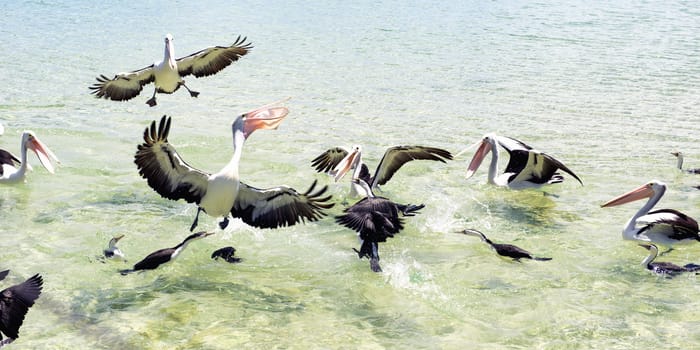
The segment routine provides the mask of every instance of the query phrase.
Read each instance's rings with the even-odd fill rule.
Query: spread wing
[[[185,76],[191,74],[198,78],[215,74],[248,53],[254,47],[249,43],[245,43],[246,37],[241,38],[240,35],[233,44],[227,47],[221,46],[210,47],[176,60],[180,76]]]
[[[452,159],[452,154],[448,151],[439,148],[420,146],[395,146],[387,149],[375,172],[371,187],[374,188],[378,185],[383,185],[390,180],[396,171],[407,162],[414,160],[431,160],[443,162]]]
[[[12,286],[4,290],[0,291],[0,331],[10,338],[15,339],[19,337],[18,332],[23,322],[28,309],[32,306],[41,293],[43,281],[41,275],[37,274],[20,284]]]
[[[686,239],[695,239],[700,241],[699,229],[697,221],[683,213],[673,209],[661,209],[652,211],[636,220],[637,224],[644,225],[637,234],[644,235],[652,233],[663,234],[673,239],[681,240]]]
[[[155,80],[154,69],[154,65],[151,65],[135,71],[115,74],[114,78],[110,79],[104,75],[101,75],[96,78],[97,82],[90,86],[91,92],[98,98],[103,98],[118,101],[123,101],[128,100],[138,95],[142,90],[144,85],[151,83]]]
[[[0,150],[0,177],[2,177],[4,173],[3,169],[6,165],[12,168],[16,168],[20,163],[19,159],[9,152],[4,150]]]
[[[366,197],[344,210],[344,214],[336,216],[336,222],[359,233],[362,240],[369,240],[375,242],[384,242],[388,238],[399,232],[403,227],[403,220],[399,217],[397,207],[393,202],[381,197]]]
[[[290,187],[282,186],[266,189],[258,189],[241,182],[235,202],[231,212],[232,216],[240,218],[247,224],[260,228],[276,228],[282,226],[291,226],[301,221],[316,221],[326,214],[322,210],[332,208],[335,203],[328,203],[332,196],[320,197],[327,191],[327,185],[315,192],[316,179],[305,193],[300,193]]]
[[[510,178],[509,182],[530,182],[538,184],[543,184],[548,182],[556,175],[558,175],[557,171],[560,169],[569,174],[582,184],[583,184],[578,176],[561,162],[547,154],[535,150],[531,147],[518,140],[512,138],[500,136],[498,139],[499,144],[510,153],[509,161],[506,167],[505,173],[515,174]]]
[[[339,162],[343,159],[348,155],[348,151],[340,147],[336,147],[327,150],[312,160],[312,165],[317,172],[328,172],[337,166]]]
[[[171,144],[167,140],[171,124],[171,118],[163,115],[157,128],[154,120],[144,131],[144,143],[140,144],[135,155],[135,162],[141,176],[147,180],[149,186],[165,198],[173,200],[183,199],[190,203],[198,203],[205,194],[208,186],[208,174],[190,166],[182,159]]]

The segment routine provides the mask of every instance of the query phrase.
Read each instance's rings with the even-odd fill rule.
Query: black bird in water
[[[174,247],[170,248],[161,249],[154,252],[145,257],[145,258],[134,265],[133,269],[127,269],[119,271],[122,275],[141,270],[152,270],[157,268],[161,265],[169,262],[173,260],[186,248],[188,244],[195,240],[197,240],[213,234],[202,231],[190,235],[183,241]]]
[[[359,251],[353,248],[361,260],[364,256],[369,258],[371,270],[375,272],[382,272],[379,264],[378,243],[383,242],[403,229],[403,221],[399,214],[400,213],[404,216],[414,216],[418,210],[422,209],[425,205],[403,205],[395,203],[386,198],[374,196],[369,185],[363,180],[354,177],[353,181],[360,185],[369,195],[345,210],[343,215],[336,216],[336,222],[358,232],[361,243],[361,247]]]
[[[508,244],[502,244],[494,243],[490,240],[481,232],[477,230],[473,229],[466,229],[458,232],[467,235],[475,236],[479,238],[486,243],[501,256],[511,258],[516,261],[520,261],[520,259],[529,259],[541,261],[546,261],[551,260],[551,258],[535,257],[529,252],[521,248],[514,245]]]
[[[0,347],[9,344],[19,337],[19,330],[29,309],[34,303],[41,293],[43,281],[42,277],[38,273],[20,284],[12,286],[0,291],[0,332],[8,338],[3,340],[0,334]],[[0,280],[4,280],[10,270],[0,271]]]
[[[222,258],[225,261],[231,263],[238,263],[242,261],[242,259],[240,258],[234,257],[235,251],[236,251],[234,247],[228,246],[219,249],[213,252],[211,256],[212,259],[218,260],[218,258]]]
[[[109,241],[108,246],[103,252],[105,258],[110,259],[118,260],[122,260],[126,261],[125,256],[121,250],[116,246],[116,243],[125,236],[124,234],[114,237]]]
[[[654,262],[658,255],[658,247],[653,244],[639,244],[651,253],[641,263],[649,270],[657,274],[669,277],[672,277],[680,274],[684,272],[695,272],[700,270],[700,265],[691,263],[687,264],[682,267],[669,262]]]

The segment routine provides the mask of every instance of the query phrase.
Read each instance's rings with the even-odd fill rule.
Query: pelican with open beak
[[[32,168],[28,165],[27,158],[27,149],[32,150],[37,156],[40,162],[50,173],[54,174],[53,160],[60,164],[58,159],[52,151],[42,142],[38,139],[32,131],[26,131],[22,134],[21,143],[21,151],[19,159],[9,152],[4,150],[0,150],[0,183],[15,183],[24,182],[27,170]]]
[[[678,244],[685,244],[700,241],[698,225],[696,220],[674,209],[661,209],[650,211],[662,197],[666,190],[666,185],[662,182],[654,180],[635,189],[610,200],[600,207],[612,207],[642,199],[648,198],[647,202],[629,219],[623,231],[623,238],[627,240],[635,240],[655,243],[669,247]]]

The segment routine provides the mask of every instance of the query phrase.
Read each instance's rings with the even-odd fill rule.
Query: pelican
[[[362,162],[362,155],[361,146],[355,145],[350,152],[340,147],[330,148],[311,161],[317,172],[327,172],[338,181],[351,169],[355,169],[356,177],[365,181],[373,190],[387,183],[404,164],[413,160],[431,160],[445,162],[452,159],[452,154],[444,149],[422,146],[397,146],[391,147],[386,150],[373,175],[370,175],[367,165]],[[363,193],[362,187],[358,185],[356,181],[352,181],[350,195],[354,197],[367,197],[368,193]]]
[[[654,262],[658,255],[658,249],[656,245],[652,244],[639,244],[651,253],[643,260],[641,264],[654,273],[671,277],[684,272],[692,272],[700,270],[700,265],[690,263],[682,267],[669,262]]]
[[[201,239],[213,234],[214,233],[202,232],[198,232],[190,235],[180,243],[174,247],[161,249],[153,252],[134,265],[133,269],[128,269],[119,271],[122,275],[141,270],[153,270],[157,268],[161,265],[172,261],[192,242],[196,240]]]
[[[473,229],[466,229],[458,232],[459,233],[479,237],[482,241],[486,243],[499,255],[503,257],[510,258],[516,261],[520,262],[520,259],[528,259],[540,261],[546,261],[551,260],[551,258],[535,257],[529,252],[521,248],[514,245],[508,244],[504,244],[494,243],[489,239],[481,232],[477,230]]]
[[[117,236],[113,237],[108,243],[108,247],[103,251],[105,258],[117,260],[122,260],[126,261],[124,253],[116,246],[116,243],[126,235],[122,235]]]
[[[24,182],[27,170],[32,168],[28,165],[27,158],[27,149],[34,151],[41,163],[50,173],[54,174],[54,169],[51,160],[52,159],[58,163],[58,159],[48,147],[38,139],[32,131],[24,131],[21,138],[21,150],[19,159],[9,152],[4,150],[0,150],[0,183],[13,183]]]
[[[0,333],[0,347],[11,343],[19,337],[19,329],[22,325],[26,314],[41,294],[43,279],[39,274],[36,274],[20,284],[15,285],[0,291],[0,332],[8,338],[3,339]],[[10,270],[0,271],[0,281],[4,279],[8,274]]]
[[[241,182],[239,178],[239,163],[244,142],[256,129],[276,129],[288,112],[287,108],[268,105],[238,116],[232,124],[233,142],[233,154],[228,164],[218,172],[211,174],[192,167],[185,162],[168,141],[171,119],[164,116],[157,128],[154,120],[144,133],[144,143],[139,146],[134,158],[140,175],[147,180],[149,186],[165,198],[176,200],[182,199],[198,205],[198,211],[190,229],[192,232],[197,225],[201,210],[214,218],[223,217],[220,227],[225,228],[228,224],[228,216],[238,217],[248,224],[260,228],[276,228],[282,226],[290,226],[304,220],[315,221],[324,215],[323,210],[333,207],[333,203],[327,203],[332,196],[321,197],[327,189],[327,185],[314,193],[316,180],[305,193],[299,193],[291,187],[283,186],[266,189],[258,189]]]
[[[184,57],[175,59],[172,34],[167,34],[165,38],[165,47],[163,60],[156,62],[151,65],[135,71],[118,73],[111,79],[103,75],[96,78],[98,82],[89,87],[97,98],[101,97],[117,101],[125,101],[139,95],[144,85],[151,83],[155,84],[153,95],[146,103],[152,107],[156,105],[156,93],[170,94],[176,91],[182,86],[189,92],[192,97],[197,97],[199,93],[188,88],[182,78],[191,74],[198,78],[215,74],[248,53],[253,46],[249,43],[245,43],[246,39],[239,36],[231,46],[217,46],[204,49]]]
[[[488,183],[500,186],[506,186],[512,189],[539,188],[544,185],[558,183],[564,180],[563,176],[556,171],[560,169],[574,177],[579,182],[583,184],[579,177],[559,161],[547,154],[536,150],[520,141],[512,138],[487,133],[483,138],[468,167],[466,178],[470,178],[478,168],[488,153],[493,152],[488,177]],[[498,170],[499,151],[498,144],[507,150],[510,156],[505,172],[497,176]]]
[[[395,203],[384,197],[378,197],[374,195],[369,185],[363,179],[353,178],[353,182],[364,188],[363,192],[369,195],[344,210],[344,214],[336,216],[336,222],[357,232],[362,245],[359,251],[353,248],[360,258],[367,257],[370,261],[371,271],[378,272],[382,271],[379,264],[378,243],[385,242],[387,238],[392,237],[403,229],[403,221],[399,214],[400,213],[404,216],[413,216],[425,205],[403,205]]]
[[[678,151],[679,152],[672,152],[670,153],[676,157],[677,157],[677,167],[680,171],[684,169],[682,168],[684,160],[683,153]],[[700,174],[700,168],[694,168],[692,169],[687,169],[683,171],[693,174]]]
[[[218,260],[218,258],[222,258],[225,261],[231,263],[238,263],[242,261],[242,259],[237,257],[234,257],[236,249],[234,247],[229,246],[218,249],[212,253],[211,258],[215,260]]]
[[[662,209],[650,211],[662,197],[666,190],[666,185],[662,182],[654,180],[631,191],[612,199],[600,207],[611,207],[646,198],[650,198],[628,221],[623,231],[623,239],[657,243],[671,248],[677,244],[685,244],[700,241],[698,225],[696,220],[674,209]]]

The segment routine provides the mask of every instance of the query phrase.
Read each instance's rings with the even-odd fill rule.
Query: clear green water
[[[31,157],[32,171],[25,185],[0,187],[0,268],[13,270],[2,288],[39,272],[45,277],[44,293],[28,314],[14,349],[135,349],[326,348],[565,349],[694,348],[700,340],[699,283],[694,275],[668,280],[651,275],[639,265],[647,251],[621,239],[622,226],[642,203],[601,210],[601,203],[654,178],[667,182],[669,190],[659,205],[699,216],[699,178],[676,171],[672,150],[685,151],[687,167],[700,167],[697,139],[700,122],[700,7],[694,2],[613,3],[559,2],[555,4],[504,2],[367,2],[328,4],[324,2],[163,2],[111,5],[82,1],[59,3],[35,1],[1,4],[0,122],[6,128],[0,146],[17,153],[22,130],[33,129],[63,162],[52,177]],[[95,260],[113,234],[126,234],[120,245],[132,264],[155,249],[173,246],[185,237],[196,210],[189,204],[161,199],[138,175],[132,158],[146,125],[164,114],[174,116],[170,140],[190,165],[213,172],[229,161],[231,146],[230,124],[236,114],[290,95],[290,115],[277,131],[258,132],[246,143],[240,171],[244,182],[259,187],[287,184],[303,191],[314,178],[330,185],[338,204],[329,214],[340,214],[348,183],[332,184],[330,178],[312,172],[309,161],[329,147],[362,144],[367,163],[374,166],[387,146],[421,143],[458,152],[490,131],[517,138],[559,158],[583,179],[585,187],[572,181],[541,191],[514,192],[485,185],[485,168],[468,180],[463,179],[471,151],[447,164],[415,163],[404,166],[381,194],[397,201],[427,204],[420,215],[408,219],[405,231],[380,247],[384,273],[375,275],[350,249],[359,246],[354,233],[335,224],[332,219],[278,230],[257,230],[235,220],[224,232],[192,244],[175,263],[155,271],[122,277],[117,271],[130,265]],[[184,92],[160,96],[155,108],[145,106],[151,86],[134,100],[122,103],[95,99],[87,92],[96,75],[141,68],[162,57],[162,36],[173,33],[178,57],[208,46],[230,43],[241,33],[256,46],[250,55],[213,77],[187,80],[202,95],[194,100]],[[452,233],[467,226],[480,229],[496,242],[514,243],[553,261],[513,263],[500,259],[477,239]],[[233,244],[245,262],[232,266],[208,258],[214,249]],[[682,264],[700,261],[700,245],[682,247],[662,259]],[[214,229],[215,221],[202,216],[201,228]]]

